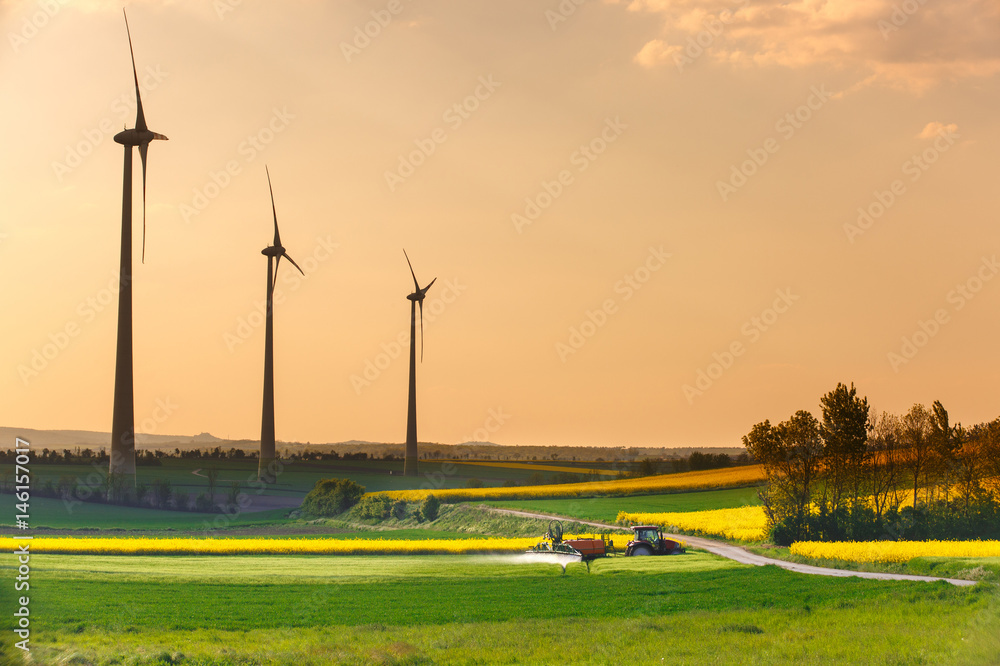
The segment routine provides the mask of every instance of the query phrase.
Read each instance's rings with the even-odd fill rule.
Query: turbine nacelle
[[[124,130],[114,136],[114,141],[122,145],[129,146],[138,146],[147,145],[154,140],[168,140],[168,137],[148,130],[141,130],[133,128]]]
[[[285,248],[279,246],[277,247],[273,246],[269,246],[260,251],[263,255],[271,257],[287,256],[286,253]]]

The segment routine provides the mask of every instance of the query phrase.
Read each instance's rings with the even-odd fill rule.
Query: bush
[[[423,518],[428,521],[434,521],[438,516],[440,505],[440,501],[433,494],[429,494],[423,501],[420,508],[420,513]]]
[[[398,500],[393,503],[391,511],[393,517],[399,520],[405,519],[407,511],[407,502],[403,500]]]
[[[166,508],[170,502],[173,492],[169,480],[163,479],[158,479],[153,482],[153,497],[156,508]]]
[[[481,479],[473,477],[468,479],[466,483],[466,488],[480,488],[484,487],[484,483]]]
[[[389,497],[382,495],[365,495],[360,500],[359,505],[358,516],[363,519],[374,519],[381,520],[389,517],[393,507],[393,500]]]
[[[231,507],[239,507],[239,499],[242,492],[242,488],[239,481],[233,481],[227,495],[227,505]]]
[[[214,503],[211,497],[207,493],[203,493],[198,495],[195,501],[195,510],[202,513],[209,513],[214,511],[215,509]]]
[[[190,505],[189,493],[179,491],[174,493],[174,504],[177,510],[185,511],[189,509]]]
[[[135,495],[135,502],[137,506],[141,506],[145,500],[148,493],[149,493],[149,489],[147,485],[142,483],[136,484]]]
[[[348,479],[325,479],[319,481],[304,499],[301,509],[303,514],[320,517],[337,515],[349,509],[358,503],[365,492],[365,488]]]

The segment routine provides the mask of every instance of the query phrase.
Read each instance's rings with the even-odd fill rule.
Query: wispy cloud
[[[993,0],[954,0],[933,3],[927,0],[750,0],[742,2],[707,3],[700,0],[606,0],[613,4],[626,4],[629,11],[657,14],[663,21],[663,34],[638,49],[635,61],[646,68],[673,62],[689,39],[707,31],[714,38],[705,52],[710,58],[736,66],[801,68],[819,65],[857,69],[865,73],[860,86],[881,85],[921,93],[942,82],[993,75],[1000,71],[1000,5]]]
[[[917,138],[924,139],[931,139],[943,134],[953,134],[957,133],[958,127],[955,123],[947,124],[935,121],[927,124],[917,136]]]

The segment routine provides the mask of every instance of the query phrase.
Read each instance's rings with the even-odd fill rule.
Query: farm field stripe
[[[488,462],[471,461],[455,462],[451,460],[452,464],[501,468],[531,470],[543,472],[563,472],[579,474],[595,474],[607,476],[618,476],[619,472],[608,470],[564,466],[546,465],[542,465],[526,463]]]
[[[645,477],[568,484],[470,489],[431,489],[384,491],[373,493],[407,501],[421,501],[427,496],[432,494],[444,503],[486,500],[551,498],[566,498],[600,496],[620,496],[689,490],[738,487],[756,484],[764,480],[763,470],[760,464],[730,468]]]
[[[643,513],[620,512],[616,520],[623,524],[654,524],[666,529],[672,528],[699,533],[709,536],[719,536],[729,539],[743,541],[759,541],[765,538],[767,529],[767,517],[761,506],[749,506],[732,509],[719,509],[689,512]]]
[[[538,542],[538,538],[485,538],[417,540],[333,539],[175,538],[112,538],[36,537],[32,543],[32,552],[48,554],[143,555],[253,555],[286,554],[293,555],[430,554],[522,553]],[[615,535],[614,540],[616,548],[624,549],[629,535]],[[13,549],[15,540],[5,537],[0,543],[0,547]]]
[[[791,554],[820,559],[834,559],[853,562],[903,563],[917,557],[952,557],[965,558],[988,557],[1000,557],[1000,541],[930,541],[834,542],[796,542],[791,545],[790,550]]]

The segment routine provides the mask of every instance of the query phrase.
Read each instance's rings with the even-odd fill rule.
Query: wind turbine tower
[[[424,337],[423,332],[423,312],[422,305],[427,292],[436,280],[436,277],[426,286],[421,288],[418,282],[407,254],[403,249],[415,286],[415,291],[406,297],[411,303],[410,351],[409,360],[409,377],[407,427],[404,464],[404,476],[417,476],[417,462],[418,458],[417,445],[416,379],[415,381],[416,367],[415,329],[416,325],[416,310],[418,303],[420,310],[421,342],[421,363],[423,356]]]
[[[283,256],[304,276],[304,272],[287,253],[281,242],[269,173],[266,168],[274,222],[274,234],[273,243],[261,251],[268,259],[266,302],[266,321],[265,344],[263,401],[258,480],[267,483],[274,482],[273,472],[270,468],[275,459],[274,385],[273,364],[273,296],[278,267]]]
[[[145,243],[145,204],[147,153],[150,142],[154,140],[167,140],[166,136],[150,131],[147,126],[142,105],[129,29],[126,14],[125,19],[131,54],[136,96],[137,114],[134,128],[123,130],[114,137],[115,142],[124,145],[124,163],[122,221],[116,366],[111,448],[109,473],[117,476],[126,475],[131,476],[131,486],[135,484],[135,448],[133,370],[132,318],[132,147],[138,147],[142,165],[143,191],[143,262]]]

